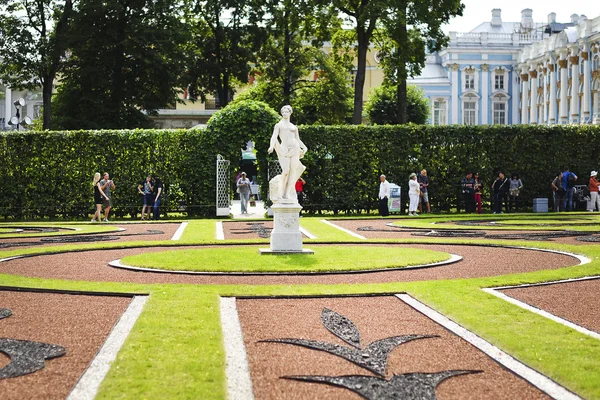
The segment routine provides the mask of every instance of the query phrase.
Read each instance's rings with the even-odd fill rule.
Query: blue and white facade
[[[483,125],[494,124],[517,124],[600,123],[599,103],[600,71],[600,17],[591,20],[584,16],[572,15],[569,23],[561,24],[556,22],[554,12],[548,16],[548,23],[534,23],[531,9],[522,10],[521,22],[501,22],[501,10],[493,9],[491,21],[483,23],[468,33],[451,32],[449,45],[438,53],[429,55],[421,75],[407,82],[423,88],[431,103],[430,123],[434,125],[453,124]]]

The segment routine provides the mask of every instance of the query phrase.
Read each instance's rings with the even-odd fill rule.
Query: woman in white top
[[[410,202],[408,216],[419,216],[416,212],[419,203],[420,191],[420,186],[417,180],[416,173],[411,173],[409,177],[409,190],[408,190]]]

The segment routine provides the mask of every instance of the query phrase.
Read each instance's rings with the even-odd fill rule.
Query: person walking
[[[389,214],[388,200],[390,196],[390,183],[386,180],[386,176],[382,174],[380,177],[380,185],[378,199],[379,197],[379,214],[383,217],[388,216]]]
[[[163,186],[162,182],[159,177],[154,177],[155,182],[154,186],[155,192],[154,198],[153,213],[153,220],[159,220],[160,216],[160,206],[162,198]]]
[[[237,182],[237,188],[239,189],[241,205],[241,214],[248,214],[247,208],[251,190],[250,186],[250,182],[247,178],[245,172],[242,172],[240,177]]]
[[[587,210],[593,212],[597,208],[598,211],[600,211],[600,198],[598,194],[599,192],[599,187],[600,183],[597,179],[598,171],[591,171],[589,183],[590,199],[590,203]]]
[[[109,198],[105,194],[100,185],[101,175],[99,172],[96,172],[94,176],[92,186],[93,184],[94,199],[96,210],[94,216],[91,220],[91,222],[101,222],[101,212],[102,208],[103,200]]]
[[[115,189],[115,185],[113,180],[111,180],[108,172],[105,172],[103,178],[99,183],[101,188],[105,195],[103,202],[105,208],[104,213],[104,222],[109,222],[108,218],[112,207],[112,202],[111,191]]]
[[[143,197],[143,205],[141,213],[141,220],[144,220],[146,211],[147,210],[148,221],[150,218],[150,211],[153,205],[153,197],[154,197],[152,193],[154,189],[153,186],[154,184],[152,180],[152,175],[148,174],[146,179],[138,185],[138,191]]]
[[[419,216],[416,212],[419,203],[420,195],[420,186],[417,180],[417,176],[415,173],[411,173],[409,177],[409,183],[408,181],[409,190],[408,190],[410,202],[409,203],[409,209],[408,216]]]
[[[505,176],[503,172],[499,172],[497,177],[492,186],[494,202],[493,214],[503,214],[502,208],[502,204],[506,199],[506,193],[508,192],[509,184],[508,180]]]
[[[428,196],[429,177],[427,176],[427,172],[424,168],[417,177],[417,182],[419,183],[421,192],[419,204],[419,212],[422,213],[422,204],[425,203],[427,207],[427,212],[430,213],[430,204]]]

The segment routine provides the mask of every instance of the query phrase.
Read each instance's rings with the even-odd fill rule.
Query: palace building
[[[428,56],[426,65],[421,74],[407,83],[422,87],[431,102],[430,123],[434,125],[453,124],[481,125],[494,124],[600,124],[600,17],[589,19],[584,15],[573,14],[568,23],[557,23],[555,13],[548,14],[547,23],[534,23],[531,9],[522,10],[521,22],[502,22],[501,9],[493,9],[491,21],[482,23],[470,32],[463,33],[451,32],[448,46],[439,52]]]

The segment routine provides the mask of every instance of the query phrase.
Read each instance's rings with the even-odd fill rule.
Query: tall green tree
[[[398,108],[397,87],[384,84],[374,89],[369,98],[365,106],[365,113],[372,124],[399,124]],[[407,117],[405,122],[417,124],[425,124],[429,115],[429,102],[423,90],[417,86],[409,85],[407,88]]]
[[[0,47],[3,53],[3,58],[0,64],[0,79],[6,84],[16,89],[38,89],[41,85],[43,97],[43,128],[48,130],[51,126],[52,98],[54,81],[61,67],[62,60],[67,48],[67,37],[70,31],[74,0],[0,0]]]
[[[350,18],[354,26],[354,30],[356,45],[357,70],[354,85],[354,105],[352,121],[353,124],[360,124],[362,120],[363,98],[366,73],[366,66],[367,54],[375,31],[378,25],[380,18],[387,12],[389,2],[382,0],[333,0],[332,3],[336,8]]]
[[[221,107],[226,107],[232,97],[236,84],[243,84],[247,82],[251,63],[255,62],[255,54],[264,36],[264,32],[260,26],[264,9],[261,8],[262,1],[228,0],[196,0],[192,6],[193,16],[189,20],[189,25],[193,27],[193,38],[186,48],[188,56],[187,84],[191,99],[198,98],[205,102],[207,95],[213,95],[218,98]]]
[[[268,0],[265,5],[265,27],[266,37],[259,52],[256,67],[262,78],[281,87],[283,103],[292,104],[297,91],[313,84],[307,75],[319,65],[323,43],[331,37],[332,32],[339,28],[341,23],[334,8],[329,3],[318,0]]]
[[[56,96],[56,105],[53,119],[61,129],[135,128],[151,126],[148,116],[155,114],[157,109],[168,107],[176,102],[181,85],[180,80],[185,68],[182,45],[187,42],[188,32],[182,20],[184,4],[167,0],[107,0],[100,2],[93,0],[80,0],[79,8],[73,18],[73,29],[68,42],[71,53],[62,72],[62,81]]]
[[[382,65],[386,73],[386,79],[397,88],[398,120],[401,124],[407,122],[407,103],[406,96],[407,90],[406,81],[409,76],[415,76],[419,74],[424,66],[427,51],[437,51],[448,44],[448,38],[441,29],[443,24],[449,21],[452,17],[461,15],[464,7],[460,0],[395,0],[390,2],[388,11],[382,19],[386,39],[383,46],[379,46],[387,56],[383,58]]]

